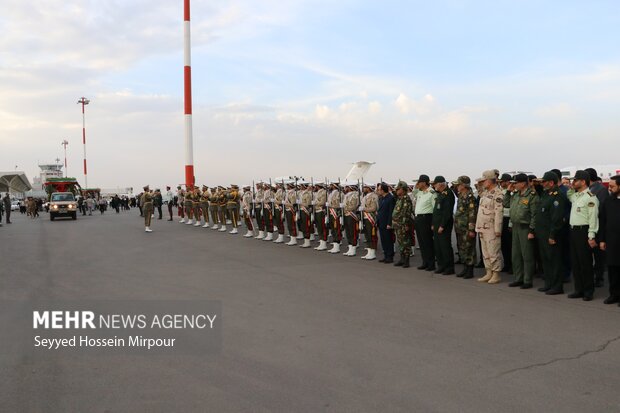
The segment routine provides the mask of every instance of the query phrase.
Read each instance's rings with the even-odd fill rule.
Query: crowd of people
[[[172,221],[174,208],[183,224],[237,234],[242,221],[247,231],[244,237],[310,249],[313,241],[319,241],[314,250],[338,254],[346,238],[347,248],[343,255],[355,258],[363,233],[366,251],[361,259],[376,260],[379,245],[384,253],[379,262],[408,269],[417,239],[422,260],[418,269],[448,276],[456,273],[455,264],[463,264],[456,277],[473,279],[475,266],[485,268],[485,274],[476,281],[493,285],[501,282],[501,272],[514,275],[509,287],[533,289],[535,276],[542,273],[544,284],[537,290],[548,295],[564,294],[564,285],[573,277],[574,291],[567,297],[592,301],[595,288],[604,286],[604,273],[608,272],[610,293],[604,304],[620,303],[620,176],[611,177],[607,188],[593,169],[579,170],[571,180],[555,169],[547,172],[540,178],[525,174],[501,174],[496,170],[487,170],[473,184],[469,177],[462,176],[450,183],[441,175],[432,180],[424,174],[412,186],[403,181],[393,184],[383,182],[376,184],[344,182],[308,182],[296,179],[257,183],[253,186],[232,186],[178,188],[175,194],[167,186],[165,194],[145,188],[138,201],[146,232],[151,232],[151,222],[156,208],[162,220],[162,205],[168,205],[168,221]],[[477,249],[483,258],[477,263]],[[395,248],[400,254],[395,261]]]

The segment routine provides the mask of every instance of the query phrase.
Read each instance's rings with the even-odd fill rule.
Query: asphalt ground
[[[603,305],[605,290],[598,290],[592,303],[545,295],[534,290],[509,289],[507,275],[499,286],[372,262],[295,247],[289,247],[162,220],[153,222],[153,233],[145,234],[142,220],[135,211],[50,222],[45,213],[36,221],[13,213],[13,224],[0,227],[0,295],[3,301],[17,300],[30,305],[50,299],[113,300],[211,299],[222,302],[222,349],[216,354],[180,356],[122,355],[95,356],[76,353],[33,353],[27,347],[15,352],[0,351],[0,412],[509,412],[620,412],[620,307]],[[11,314],[0,314],[4,322],[11,321]],[[418,255],[411,264],[419,265]]]

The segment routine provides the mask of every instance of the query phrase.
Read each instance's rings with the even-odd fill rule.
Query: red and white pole
[[[187,188],[191,188],[195,185],[193,158],[193,139],[192,116],[191,78],[191,45],[190,22],[190,0],[184,0],[184,106],[185,128],[185,180]]]
[[[65,173],[65,177],[69,176],[68,175],[67,162],[67,146],[69,143],[65,138],[61,144],[64,148],[64,161]]]
[[[85,105],[89,104],[90,103],[89,99],[85,98],[86,97],[81,97],[78,101],[77,103],[82,105],[82,110],[83,126],[82,130],[83,134],[83,143],[84,159],[83,164],[84,162],[83,168],[84,166],[84,174],[85,184],[84,188],[88,188],[87,177],[87,172],[86,149],[86,144],[85,121]]]

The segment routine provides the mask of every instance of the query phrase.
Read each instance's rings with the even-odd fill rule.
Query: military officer
[[[536,215],[538,212],[539,199],[534,189],[530,186],[530,182],[527,175],[522,173],[515,175],[514,182],[504,196],[503,203],[503,207],[510,207],[510,217],[512,228],[512,264],[515,280],[508,285],[511,287],[519,287],[523,289],[527,289],[532,288],[535,269],[534,242],[536,233],[535,229]]]
[[[475,246],[476,234],[475,230],[477,210],[475,197],[471,187],[471,179],[467,176],[461,176],[452,184],[456,186],[458,194],[457,206],[454,218],[455,228],[455,232],[458,240],[457,244],[459,251],[459,256],[464,266],[463,270],[456,276],[466,279],[471,279],[474,275],[474,266],[476,262],[476,250]]]
[[[565,224],[564,212],[567,199],[565,195],[559,191],[558,185],[558,176],[553,172],[549,171],[544,174],[542,180],[543,190],[540,194],[540,200],[535,224],[536,234],[541,254],[545,285],[537,290],[548,295],[555,295],[563,293],[562,245],[563,240],[561,235]]]
[[[177,197],[178,211],[178,215],[181,216],[181,221],[180,219],[179,223],[185,223],[186,221],[185,217],[184,202],[185,192],[182,188],[181,186],[177,186]]]
[[[344,226],[348,244],[348,250],[343,255],[351,257],[356,255],[359,233],[359,220],[358,211],[360,204],[358,188],[354,183],[349,185],[345,186],[345,193],[343,203]]]
[[[263,205],[264,193],[264,186],[262,182],[258,182],[256,185],[256,191],[254,197],[254,210],[257,226],[259,230],[258,235],[254,238],[261,240],[265,238],[265,226],[263,217],[264,203]]]
[[[274,224],[278,231],[278,237],[272,242],[277,243],[283,243],[285,234],[284,221],[284,206],[285,190],[283,182],[276,182],[276,191],[274,195]]]
[[[230,189],[227,193],[227,202],[226,207],[231,220],[232,230],[228,233],[233,234],[238,234],[239,216],[239,204],[240,200],[239,187],[235,184],[231,184]]]
[[[478,180],[478,182],[484,190],[480,196],[479,207],[476,220],[476,231],[479,235],[481,244],[481,248],[486,272],[485,276],[478,279],[479,282],[486,282],[490,284],[495,284],[501,282],[500,272],[503,264],[503,258],[501,252],[501,239],[503,215],[503,194],[501,190],[497,185],[497,177],[495,171],[491,170],[486,170]]]
[[[505,204],[503,211],[502,244],[502,253],[504,260],[504,267],[502,271],[507,273],[512,274],[512,236],[510,222],[510,206]],[[511,184],[512,178],[511,174],[503,173],[499,182],[505,198]]]
[[[142,205],[145,222],[145,232],[153,232],[150,228],[153,211],[153,195],[149,188],[149,184],[142,189],[144,190],[140,200],[140,204]]]
[[[218,208],[218,213],[220,225],[219,232],[227,232],[227,194],[228,192],[226,187],[220,185],[218,188],[218,198],[217,202]]]
[[[430,178],[426,175],[420,175],[414,190],[415,200],[415,228],[422,256],[422,265],[417,268],[421,270],[433,271],[436,269],[435,264],[435,256],[432,225],[432,218],[436,195],[435,191],[430,186]]]
[[[581,298],[585,301],[591,301],[594,293],[594,279],[592,249],[597,245],[595,240],[599,227],[598,215],[599,209],[597,197],[589,191],[590,177],[587,171],[579,170],[575,175],[572,188],[567,192],[568,199],[571,203],[570,225],[571,229],[571,260],[574,279],[575,291],[567,296],[571,298]]]
[[[299,205],[301,225],[303,233],[304,239],[304,243],[300,246],[303,248],[307,248],[311,247],[310,238],[313,231],[312,222],[312,207],[313,195],[311,190],[306,182],[303,182],[299,184],[301,188],[300,199],[300,205]]]
[[[202,188],[202,193],[201,197],[200,202],[201,211],[203,215],[204,223],[203,228],[207,228],[210,226],[209,223],[209,189],[207,185],[203,185]]]
[[[251,190],[251,185],[247,185],[243,187],[243,191],[244,190],[241,201],[241,205],[243,216],[244,221],[247,229],[247,233],[243,237],[250,238],[254,236],[254,228],[251,215],[252,213],[252,204],[253,202]]]
[[[202,194],[197,185],[193,189],[194,209],[193,211],[195,219],[195,224],[193,225],[197,227],[202,226],[202,212],[201,208],[202,202]]]
[[[297,204],[297,194],[296,185],[291,182],[287,184],[287,190],[285,196],[285,214],[287,225],[288,232],[290,239],[286,245],[292,246],[297,245],[297,216],[296,218],[297,210],[296,212]]]
[[[392,226],[395,232],[397,242],[399,247],[400,257],[399,261],[393,264],[396,266],[401,266],[408,269],[410,260],[412,240],[410,228],[413,222],[413,206],[410,197],[407,195],[408,189],[407,183],[400,180],[396,186],[396,194],[397,198],[392,217]]]
[[[455,199],[453,191],[447,187],[446,179],[442,176],[437,176],[433,182],[436,195],[432,218],[432,224],[434,247],[437,263],[436,274],[451,275],[455,274],[454,267],[454,253],[451,242],[453,225],[453,214]]]
[[[274,227],[273,220],[274,194],[274,187],[270,184],[265,184],[265,190],[263,194],[263,214],[266,237],[262,240],[267,241],[273,241],[273,231]]]
[[[361,257],[362,259],[371,260],[376,259],[376,252],[378,240],[376,220],[379,203],[378,194],[373,190],[373,186],[367,183],[366,182],[363,186],[364,195],[361,203],[362,205],[360,209],[362,214],[364,235],[367,247],[367,254]]]
[[[193,217],[193,186],[192,188],[191,186],[186,188],[185,198],[184,202],[185,206],[185,212],[187,217],[187,221],[186,224],[188,225],[192,225],[194,224]]]
[[[211,216],[211,219],[213,223],[211,227],[212,230],[217,230],[219,227],[219,216],[218,212],[219,190],[217,187],[213,187],[209,193],[209,208]]]
[[[327,249],[328,230],[326,209],[327,199],[327,193],[324,183],[315,183],[315,195],[313,204],[314,206],[314,221],[318,231],[319,241],[319,246],[315,247],[315,250],[320,251],[328,250]]]

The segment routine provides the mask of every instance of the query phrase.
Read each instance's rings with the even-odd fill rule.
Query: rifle
[[[340,204],[338,208],[340,210],[340,214],[339,218],[341,222],[340,223],[341,227],[344,223],[344,214],[343,209],[341,206],[341,205],[343,202],[342,190],[341,185],[340,176],[338,179],[338,187]]]
[[[362,187],[359,186],[359,179],[358,182],[358,193],[360,202],[360,206],[362,206],[361,204],[363,197],[362,199],[363,189],[363,177],[362,179]],[[361,211],[360,216],[360,225],[359,223],[360,232],[362,232],[364,228],[364,213],[365,212]]]
[[[314,210],[315,194],[315,190],[313,181],[313,177],[311,177],[311,203],[310,210],[311,222],[314,222]]]
[[[253,179],[252,184],[252,200],[250,208],[250,218],[253,218],[255,215],[255,182]]]
[[[271,198],[270,200],[270,208],[272,215],[272,219],[275,214],[275,202],[271,202]],[[269,187],[270,193],[272,190],[272,183],[271,178],[269,178],[269,182],[270,188]]]

